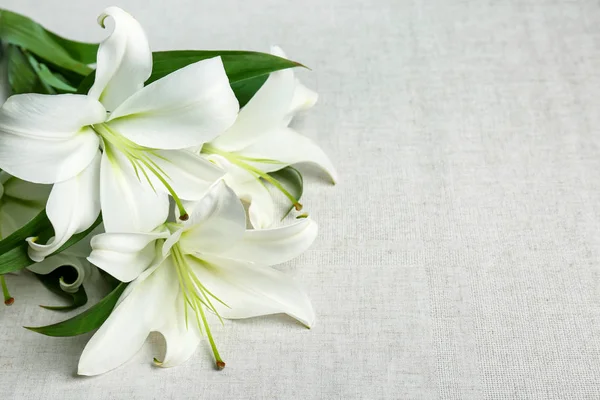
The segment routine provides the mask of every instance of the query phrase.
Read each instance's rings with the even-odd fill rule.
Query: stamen
[[[168,162],[166,158],[154,153],[153,149],[141,146],[114,131],[107,124],[99,124],[91,126],[95,132],[122,153],[129,161],[137,177],[141,182],[139,170],[141,171],[151,188],[156,191],[145,169],[149,169],[164,186],[175,201],[180,215],[180,219],[184,221],[189,217],[183,205],[181,200],[177,195],[172,187],[167,181],[169,178],[168,174],[156,163],[148,155],[153,155]]]
[[[235,155],[218,149],[209,145],[205,144],[202,149],[202,152],[209,154],[216,154],[222,156],[232,163],[253,173],[270,183],[287,197],[293,205],[296,210],[299,211],[303,208],[302,204],[287,190],[283,186],[280,182],[271,176],[255,167],[242,160],[245,160],[259,162],[271,161],[271,163],[276,163],[271,160],[256,159]]]
[[[7,285],[5,281],[4,275],[0,275],[0,285],[1,283],[4,299],[4,304],[7,306],[14,304],[14,299],[9,293]]]
[[[180,220],[186,221],[189,217],[183,205],[181,200],[175,192],[171,186],[161,174],[147,161],[148,160],[143,159],[139,161],[141,161],[159,180],[169,192],[173,198],[180,214]]]
[[[217,369],[222,370],[225,366],[225,362],[222,360],[213,337],[205,314],[204,307],[208,308],[216,314],[222,322],[222,318],[210,300],[209,295],[221,303],[225,304],[204,287],[187,262],[178,243],[172,248],[172,252],[175,262],[175,266],[184,300],[185,315],[186,321],[186,328],[188,328],[188,318],[187,307],[189,305],[196,315],[199,330],[205,332],[208,338],[215,360]]]

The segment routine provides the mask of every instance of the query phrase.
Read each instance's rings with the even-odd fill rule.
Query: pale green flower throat
[[[171,179],[167,173],[151,158],[155,157],[168,162],[169,160],[160,155],[153,149],[139,145],[121,135],[106,124],[103,123],[90,126],[103,140],[111,145],[111,147],[105,145],[103,149],[112,165],[117,165],[116,158],[112,151],[113,148],[117,150],[127,158],[136,173],[137,179],[141,182],[140,171],[152,189],[156,191],[147,171],[151,173],[156,177],[172,196],[178,208],[180,215],[180,220],[186,221],[189,217],[183,205],[181,200],[169,183]]]

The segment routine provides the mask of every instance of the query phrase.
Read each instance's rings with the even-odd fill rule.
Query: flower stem
[[[4,298],[4,302],[6,306],[10,306],[14,303],[14,299],[9,293],[7,285],[5,281],[4,275],[0,275],[0,285],[1,283]]]

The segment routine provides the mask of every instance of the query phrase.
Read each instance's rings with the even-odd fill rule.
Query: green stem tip
[[[7,306],[14,304],[14,299],[10,294],[5,280],[4,275],[0,275],[0,285],[1,283],[4,299],[4,304]]]

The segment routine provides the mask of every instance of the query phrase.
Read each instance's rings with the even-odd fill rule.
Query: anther
[[[178,218],[182,221],[187,221],[189,219],[189,215],[186,213],[183,214]]]
[[[218,370],[223,370],[225,368],[226,364],[226,363],[221,360],[217,360],[216,362],[216,366]]]

